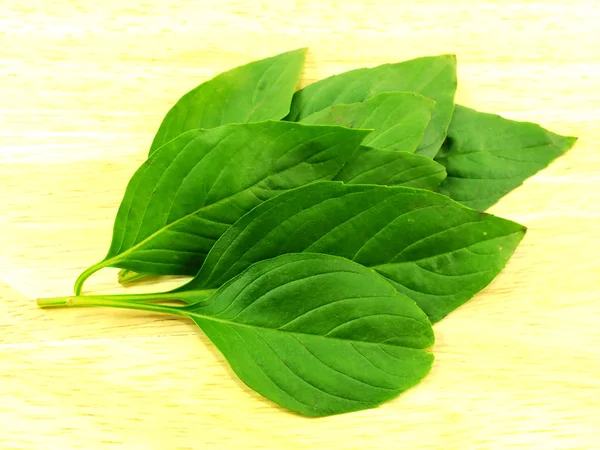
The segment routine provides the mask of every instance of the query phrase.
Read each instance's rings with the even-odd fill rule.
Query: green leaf
[[[125,269],[121,269],[118,274],[118,282],[125,285],[138,280],[146,278],[147,274],[139,273]]]
[[[126,300],[127,296],[81,297],[37,300],[40,306],[109,306],[163,312],[189,317],[200,327],[223,354],[238,377],[252,389],[281,406],[308,416],[324,416],[372,408],[397,396],[423,379],[429,371],[433,362],[433,355],[425,350],[433,345],[434,337],[432,327],[424,313],[407,297],[401,294],[373,271],[348,260],[332,256],[306,253],[284,255],[255,264],[223,286],[209,300],[184,307],[173,307]]]
[[[363,103],[339,104],[331,106],[308,116],[298,122],[308,124],[338,125],[352,128],[373,129],[374,131],[363,140],[363,145],[379,149],[412,152],[416,150],[430,121],[435,102],[418,94],[393,92],[395,93],[384,93],[368,98]]]
[[[435,190],[445,176],[444,168],[429,158],[398,152],[413,152],[417,147],[430,120],[434,102],[419,95],[408,93],[385,93],[373,97],[362,103],[332,106],[303,119],[300,124],[340,125],[352,128],[375,129],[364,139],[363,144],[385,149],[369,151],[368,147],[362,147],[348,162],[336,177],[337,180],[350,182],[389,185],[405,185]],[[123,269],[119,274],[119,282],[125,284],[143,276]]]
[[[476,209],[485,210],[509,192],[522,184],[524,180],[546,167],[549,163],[572,147],[577,138],[557,135],[533,123],[508,120],[494,114],[483,113],[457,104],[453,120],[450,126],[447,140],[435,159],[446,167],[448,175],[439,190],[462,204]]]
[[[270,121],[250,124],[232,124],[208,130],[193,130],[185,133],[161,147],[139,168],[130,181],[116,218],[111,247],[105,259],[82,273],[76,283],[75,290],[79,294],[83,283],[92,273],[104,267],[117,267],[148,274],[195,274],[215,241],[240,217],[262,202],[282,192],[314,181],[332,179],[370,131],[331,126],[311,126],[294,123]]]
[[[398,290],[413,299],[434,323],[461,305],[491,282],[505,265],[525,233],[525,226],[467,208],[442,195],[419,189],[365,185],[350,185],[334,182],[314,184],[290,191],[265,202],[248,213],[225,232],[214,246],[198,274],[182,290],[217,288],[256,261],[286,253],[313,252],[342,256],[374,269],[389,280]]]
[[[162,145],[186,131],[203,128],[207,129],[231,123],[243,123],[282,119],[289,111],[292,97],[298,83],[304,62],[306,49],[298,49],[231,69],[200,85],[183,96],[169,111],[163,121],[155,137],[150,150],[150,155]],[[119,283],[126,284],[146,276],[124,269],[119,272],[118,279]]]
[[[405,186],[432,190],[436,190],[446,176],[445,168],[428,157],[409,153],[374,149],[362,145],[336,176],[333,180],[343,181],[349,184],[375,184],[391,186]]]
[[[300,90],[294,95],[290,113],[285,120],[300,121],[308,116],[333,105],[361,102],[383,92],[414,92],[435,101],[432,117],[423,139],[416,152],[433,158],[444,141],[454,108],[454,95],[456,88],[456,60],[454,55],[444,55],[433,57],[425,57],[394,64],[387,64],[376,67],[353,70],[318,81]]]
[[[343,125],[352,128],[374,129],[372,133],[366,137],[357,153],[349,160],[335,179],[355,184],[403,185],[429,189],[436,189],[445,176],[445,169],[429,158],[417,155],[412,155],[404,152],[414,152],[423,138],[424,131],[431,119],[431,114],[435,102],[417,94],[393,92],[378,94],[360,103],[333,105],[304,118],[299,123],[312,124]]]
[[[423,350],[433,345],[433,331],[427,317],[410,299],[394,290],[392,286],[372,271],[345,259],[324,255],[284,255],[255,265],[225,285],[207,303],[188,307],[192,311],[209,317],[194,319],[225,357],[238,377],[251,388],[284,407],[308,416],[323,416],[371,408],[395,397],[421,380],[430,370],[434,356]]]
[[[279,120],[288,114],[292,97],[298,83],[304,63],[306,49],[298,49],[231,69],[200,85],[186,94],[172,107],[163,120],[151,146],[150,154],[172,139],[189,130],[203,128],[212,128],[231,123],[259,122],[269,120]]]

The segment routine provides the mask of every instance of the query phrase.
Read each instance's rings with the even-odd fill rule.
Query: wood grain
[[[417,2],[381,1],[125,1],[121,2],[57,0],[15,2],[4,0],[0,12],[0,277],[0,449],[181,449],[204,448],[292,449],[509,449],[596,449],[600,432],[600,292],[600,107],[600,4],[596,1],[425,0]],[[183,92],[222,71],[248,61],[306,45],[310,48],[303,84],[349,69],[441,53],[456,53],[459,61],[459,103],[516,119],[536,121],[560,133],[581,136],[574,149],[493,207],[492,212],[524,223],[530,230],[508,267],[485,291],[436,326],[436,364],[424,382],[396,400],[374,410],[316,420],[287,413],[248,390],[232,374],[221,357],[189,322],[155,315],[97,309],[41,311],[34,306],[34,297],[68,294],[79,271],[103,257],[109,242],[114,216],[129,177],[145,157],[153,135],[167,109]],[[115,271],[107,270],[91,279],[88,288],[98,292],[116,291]],[[150,291],[149,285],[130,289]]]

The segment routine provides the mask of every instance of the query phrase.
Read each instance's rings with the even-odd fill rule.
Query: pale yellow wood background
[[[597,0],[551,1],[434,0],[414,2],[341,0],[265,1],[1,1],[0,16],[0,449],[182,449],[186,448],[279,449],[499,449],[512,447],[538,449],[590,449],[600,447],[600,37],[600,7]],[[245,388],[198,330],[188,322],[158,315],[101,309],[39,311],[32,300],[39,296],[69,294],[79,270],[102,258],[108,247],[113,219],[128,179],[142,161],[163,115],[179,96],[203,80],[235,65],[302,46],[310,47],[303,84],[346,69],[441,53],[457,53],[459,64],[459,101],[474,107],[540,123],[556,131],[581,137],[575,148],[493,208],[493,212],[526,224],[530,231],[505,270],[483,293],[436,326],[435,366],[427,380],[398,399],[375,410],[315,420],[284,412]],[[116,291],[115,271],[105,270],[87,285],[96,292]]]

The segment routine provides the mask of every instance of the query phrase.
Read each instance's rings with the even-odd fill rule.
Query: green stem
[[[185,303],[189,304],[209,298],[217,289],[210,289],[208,290],[202,290],[175,292],[140,294],[108,295],[110,296],[93,296],[99,298],[107,298],[122,299],[130,301],[150,302],[154,302],[166,300],[179,300]],[[76,296],[80,296],[84,282],[93,274],[103,268],[115,262],[115,258],[102,261],[88,268],[76,279],[74,292]],[[193,299],[189,302],[187,299]]]
[[[124,301],[130,304],[153,304],[159,302],[174,300],[178,300],[187,304],[187,305],[203,301],[211,297],[217,289],[210,289],[208,290],[158,293],[138,294],[106,295],[80,296],[83,298],[92,298],[96,299]],[[74,297],[62,297],[46,298],[38,299],[38,304],[42,307],[49,306],[65,306],[65,299],[76,298]],[[58,302],[56,305],[52,302]]]
[[[216,291],[216,289],[212,289],[208,290],[199,290],[193,291],[173,292],[140,294],[105,295],[95,295],[92,297],[101,298],[115,299],[145,303],[152,303],[173,300],[178,300],[187,304],[193,304],[205,300],[213,295]]]
[[[113,259],[109,259],[100,262],[88,268],[81,273],[75,282],[74,291],[77,296],[81,295],[82,288],[85,281],[93,274],[101,269],[106,267],[115,261]]]
[[[39,298],[37,301],[38,306],[42,308],[61,307],[78,307],[99,306],[120,308],[165,313],[180,316],[187,317],[187,314],[179,307],[160,305],[145,303],[137,303],[114,298],[90,296],[69,296],[65,297]]]

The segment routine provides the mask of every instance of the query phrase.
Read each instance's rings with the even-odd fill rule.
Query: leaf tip
[[[457,57],[456,54],[450,53],[448,54],[446,54],[440,55],[440,58],[447,60],[447,62],[453,65],[456,65],[457,61]]]
[[[285,53],[292,54],[301,54],[303,59],[308,51],[308,47],[301,47],[293,50],[291,50]]]
[[[559,134],[551,133],[550,138],[552,145],[555,147],[563,154],[573,147],[578,140],[578,137],[574,136],[564,136]]]

